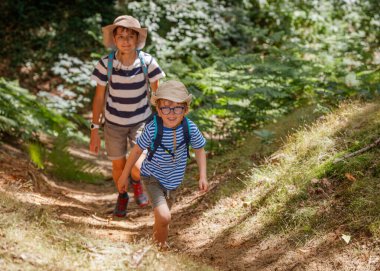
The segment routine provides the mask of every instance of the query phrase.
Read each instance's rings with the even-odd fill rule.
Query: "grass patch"
[[[283,143],[284,138],[300,126],[305,125],[320,116],[320,112],[315,111],[315,106],[308,106],[310,107],[301,108],[290,114],[262,127],[254,136],[250,135],[241,135],[247,139],[241,141],[236,147],[231,149],[222,155],[208,160],[208,176],[213,176],[226,181],[219,185],[217,190],[210,195],[210,201],[216,203],[220,200],[240,192],[251,186],[251,181],[247,179],[253,166],[264,163],[266,159],[276,151]],[[268,140],[261,135],[262,130],[273,136]],[[187,176],[193,176],[194,172],[191,169],[187,171]]]
[[[68,150],[68,143],[64,140],[57,140],[57,143],[48,155],[48,160],[50,165],[48,168],[48,172],[53,175],[56,179],[64,181],[77,182],[81,182],[95,184],[102,184],[106,178],[105,176],[100,173],[98,167],[90,161],[78,158],[72,155]]]
[[[73,154],[69,152],[69,148],[71,145],[72,139],[62,133],[61,135],[53,140],[52,147],[48,148],[48,144],[42,145],[42,143],[35,143],[33,142],[29,143],[27,147],[30,159],[39,169],[44,169],[56,179],[62,181],[77,182],[95,184],[102,184],[106,178],[100,171],[97,165],[91,161],[74,156]]]
[[[272,176],[278,187],[264,206],[267,234],[275,232],[298,232],[297,239],[309,239],[308,234],[331,229],[340,225],[353,234],[365,229],[369,230],[373,222],[380,218],[378,211],[380,207],[378,197],[380,193],[378,184],[379,180],[375,169],[379,166],[379,149],[374,149],[362,155],[350,158],[342,163],[336,164],[331,163],[338,154],[350,152],[361,148],[373,141],[376,135],[380,135],[380,104],[362,104],[354,103],[343,105],[337,112],[327,115],[325,119],[318,122],[308,130],[299,132],[289,139],[289,143],[280,151],[284,158],[277,164],[266,165],[260,174]],[[293,186],[293,191],[289,191],[288,185]],[[253,182],[258,181],[254,173]]]
[[[353,236],[364,234],[374,238],[379,238],[380,202],[380,180],[379,176],[380,160],[380,148],[374,148],[358,156],[352,157],[340,163],[334,163],[334,159],[362,148],[371,143],[380,135],[380,104],[377,100],[371,103],[352,102],[343,104],[340,108],[320,118],[311,125],[304,127],[288,137],[285,144],[276,152],[262,159],[263,164],[253,166],[248,177],[243,178],[244,188],[234,190],[235,179],[229,178],[219,191],[211,199],[213,206],[202,215],[199,225],[209,225],[210,230],[215,237],[222,234],[232,242],[255,239],[264,240],[274,235],[286,235],[297,247],[317,236],[339,229]],[[245,147],[234,154],[227,154],[228,158],[235,155],[237,165],[241,159],[247,159],[242,153],[263,150],[258,145],[254,146],[249,145],[250,140]],[[232,223],[225,223],[226,216],[231,221],[237,221]],[[280,120],[278,126],[288,125]],[[282,135],[281,131],[276,131],[276,135]],[[265,151],[266,155],[272,153]]]

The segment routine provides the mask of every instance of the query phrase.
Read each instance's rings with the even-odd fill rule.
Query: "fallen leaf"
[[[331,187],[331,183],[327,178],[323,178],[322,181],[323,186],[330,188]]]
[[[355,180],[356,182],[356,179],[353,175],[349,173],[345,173],[345,177],[349,180],[354,182]]]
[[[351,236],[343,234],[342,235],[342,239],[347,243],[345,244],[349,244],[350,240],[351,240]]]
[[[311,181],[312,184],[318,184],[319,182],[319,180],[315,178],[314,177]]]
[[[137,268],[141,262],[145,254],[150,250],[152,246],[149,246],[142,248],[137,251],[132,255],[132,260],[134,261],[131,263],[129,263],[131,268]]]

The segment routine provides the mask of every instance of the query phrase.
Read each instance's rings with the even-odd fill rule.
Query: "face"
[[[119,51],[123,53],[129,53],[135,51],[137,44],[138,36],[138,32],[134,31],[134,30],[121,27],[117,27],[114,31],[114,40],[115,44]]]
[[[163,121],[163,125],[168,128],[174,128],[178,126],[182,121],[184,117],[188,112],[188,109],[186,103],[179,103],[163,99],[159,99],[161,100],[158,100],[156,108],[159,116],[161,117]]]

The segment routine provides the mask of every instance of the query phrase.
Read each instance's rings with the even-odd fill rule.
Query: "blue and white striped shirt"
[[[185,172],[187,159],[187,153],[186,144],[184,144],[175,150],[175,159],[160,146],[156,151],[151,161],[145,159],[141,168],[141,176],[154,176],[167,190],[174,190],[180,185],[183,180]],[[155,132],[155,125],[152,120],[145,128],[141,136],[137,138],[137,143],[140,148],[144,150],[151,146]],[[206,141],[196,125],[189,119],[190,137],[190,146],[195,149],[199,149],[205,146]],[[173,151],[173,135],[174,137],[173,129],[169,128],[163,127],[163,133],[162,144],[171,151]],[[175,129],[177,146],[181,144],[184,141],[183,128],[181,124]]]
[[[131,66],[124,66],[117,60],[115,55],[113,62],[113,68],[108,95],[106,100],[105,115],[106,121],[112,124],[120,126],[133,126],[146,120],[152,113],[149,103],[146,91],[147,89],[147,83],[141,65],[140,59],[137,57]],[[148,74],[149,82],[152,83],[166,76],[165,74],[161,69],[155,59],[149,54],[141,52],[148,68]],[[100,59],[93,72],[91,79],[95,81],[100,85],[105,86],[108,80],[107,76],[108,54]]]

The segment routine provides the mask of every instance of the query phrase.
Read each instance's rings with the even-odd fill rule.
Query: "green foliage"
[[[82,181],[95,183],[105,178],[102,175],[96,172],[93,165],[85,161],[74,158],[67,150],[70,142],[68,138],[79,140],[80,135],[76,130],[78,127],[67,119],[53,110],[49,109],[37,98],[26,90],[20,87],[15,83],[0,79],[0,138],[7,136],[17,137],[27,142],[27,148],[31,161],[40,169],[46,169],[54,174],[61,180]],[[54,139],[54,148],[49,152],[47,146],[41,143],[41,138],[47,136]]]
[[[380,9],[378,1],[368,1],[316,0],[311,3],[303,1],[186,1],[173,0],[157,1],[97,1],[93,0],[89,3],[75,0],[75,5],[41,2],[28,6],[21,1],[12,2],[6,1],[3,12],[8,15],[22,14],[20,26],[27,19],[32,22],[27,29],[19,27],[12,21],[13,29],[7,27],[4,36],[4,50],[19,53],[4,55],[5,63],[14,63],[22,65],[22,77],[33,77],[33,83],[49,80],[49,88],[36,90],[49,108],[53,108],[82,126],[86,123],[75,113],[85,113],[89,108],[93,87],[89,79],[96,60],[106,52],[101,43],[101,26],[111,23],[118,14],[129,14],[139,19],[142,25],[149,28],[148,42],[145,50],[155,56],[169,78],[177,78],[185,83],[195,97],[191,116],[213,139],[237,141],[240,134],[261,127],[264,123],[274,121],[280,116],[308,103],[318,103],[320,110],[327,110],[344,99],[354,97],[372,98],[380,93],[379,47],[380,15],[375,11]],[[33,52],[22,51],[18,46],[33,48]],[[2,18],[17,18],[17,16],[6,16]],[[19,43],[20,35],[25,39]],[[48,10],[47,16],[40,16]]]
[[[147,50],[155,54],[161,59],[185,59],[190,56],[195,55],[209,55],[209,51],[212,47],[213,40],[214,35],[222,35],[226,33],[228,26],[223,16],[227,8],[224,2],[215,0],[207,1],[198,1],[194,0],[188,1],[173,0],[153,1],[144,0],[142,1],[128,1],[126,5],[120,7],[122,13],[131,14],[140,20],[143,26],[148,27],[150,32],[148,36],[150,40]]]
[[[258,136],[263,144],[270,144],[272,142],[274,134],[274,132],[264,129],[262,130],[260,130],[254,131],[254,134]]]
[[[17,83],[7,81],[0,77],[0,135],[6,134],[26,140],[38,140],[41,133],[47,134],[52,136],[56,135],[61,131],[66,131],[70,134],[76,128],[75,125],[70,122],[61,115],[53,111],[46,108],[44,104],[39,101],[35,96],[31,94],[25,89],[19,87]]]
[[[60,54],[57,61],[51,69],[53,74],[63,79],[63,82],[56,85],[56,92],[53,94],[46,91],[39,91],[38,96],[43,97],[46,102],[47,107],[54,109],[72,119],[76,118],[78,113],[80,113],[84,111],[91,101],[88,94],[89,89],[95,87],[95,83],[90,81],[91,74],[96,63],[89,61],[83,61],[76,57],[73,57],[66,54]]]
[[[47,161],[51,164],[47,169],[48,173],[49,172],[59,180],[65,181],[76,182],[84,182],[89,183],[98,184],[103,182],[105,178],[98,170],[94,164],[88,161],[74,157],[69,151],[69,148],[71,144],[71,141],[66,135],[62,134],[54,141],[54,146],[47,156]]]
[[[99,14],[104,14],[104,19],[108,22],[112,20],[115,15],[113,0],[99,1],[92,0],[88,1],[79,0],[51,2],[47,0],[37,1],[7,0],[2,2],[0,12],[0,25],[2,29],[0,39],[0,57],[6,59],[10,70],[17,69],[22,65],[29,61],[32,65],[37,67],[42,64],[41,70],[46,71],[49,66],[54,62],[60,53],[67,53],[75,56],[82,55],[89,55],[94,49],[101,46],[92,33],[96,27],[100,24],[102,19]],[[100,35],[97,31],[95,35]],[[8,72],[6,69],[2,72]]]
[[[28,147],[29,156],[32,162],[40,169],[44,169],[45,166],[44,165],[45,151],[41,144],[35,143],[30,143],[29,142]]]

